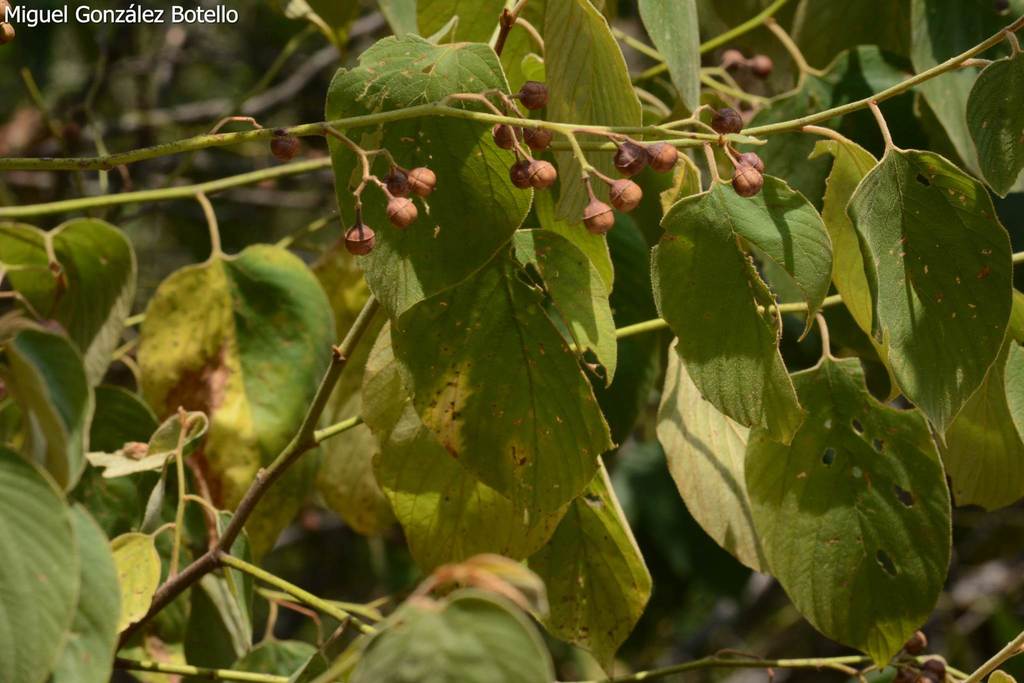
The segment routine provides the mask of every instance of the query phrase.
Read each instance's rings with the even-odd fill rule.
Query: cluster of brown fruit
[[[676,165],[678,158],[678,150],[669,142],[660,142],[644,145],[631,140],[627,140],[618,144],[614,162],[617,170],[625,177],[614,181],[606,178],[601,179],[609,184],[609,195],[611,206],[598,199],[594,194],[588,182],[587,188],[591,199],[584,210],[583,217],[584,224],[588,231],[594,234],[606,234],[614,225],[613,207],[625,213],[637,208],[643,196],[641,187],[630,179],[648,166],[657,172],[670,172]]]
[[[918,664],[916,659],[910,659],[906,665],[901,665],[892,683],[946,683],[947,676],[945,663],[941,659],[932,658]],[[905,644],[903,648],[904,652],[912,658],[915,658],[925,652],[928,644],[927,637],[921,631],[917,631]]]
[[[506,124],[496,124],[492,129],[492,136],[496,145],[502,149],[515,150],[517,159],[509,169],[510,180],[517,188],[524,189],[532,188],[537,189],[548,188],[556,182],[558,176],[555,167],[547,161],[534,159],[522,148],[523,141],[532,151],[539,152],[547,150],[553,138],[553,131],[537,127],[519,127]],[[527,81],[515,96],[527,109],[534,110],[543,108],[548,102],[548,92],[545,84],[534,81]]]
[[[747,152],[733,156],[728,149],[735,168],[732,184],[737,194],[743,197],[753,197],[761,191],[764,183],[764,162],[755,152]],[[741,115],[736,110],[726,107],[716,111],[712,118],[711,125],[714,130],[721,135],[739,133],[743,127],[743,121]]]
[[[418,167],[408,170],[394,165],[384,179],[382,188],[388,200],[386,210],[387,217],[390,223],[400,229],[405,229],[418,218],[418,210],[410,195],[428,197],[435,190],[437,179],[435,173],[427,167]],[[347,250],[354,255],[365,255],[371,252],[375,245],[375,231],[364,223],[362,219],[361,209],[357,207],[355,223],[345,232],[345,245]]]
[[[0,45],[4,45],[13,41],[16,34],[14,27],[9,23],[1,20],[6,16],[11,7],[8,0],[0,0]]]
[[[748,59],[741,51],[734,49],[729,49],[723,52],[721,62],[722,67],[728,70],[741,69],[749,69],[753,74],[759,78],[767,78],[773,71],[773,62],[771,58],[763,54],[756,54]]]

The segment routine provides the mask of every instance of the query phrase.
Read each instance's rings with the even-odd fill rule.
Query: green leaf
[[[892,86],[905,79],[907,74],[888,62],[875,46],[862,46],[840,53],[821,76],[807,75],[798,91],[781,94],[751,120],[751,127],[781,122],[842,105]],[[769,136],[767,144],[756,149],[770,173],[787,179],[790,184],[815,203],[822,197],[830,167],[826,159],[807,161],[816,144],[815,137],[802,133]],[[818,125],[836,129],[843,122],[843,118],[835,118]]]
[[[843,50],[861,45],[877,45],[880,50],[906,56],[910,46],[909,24],[910,0],[858,0],[854,2],[836,2],[832,0],[802,0],[798,6],[793,21],[792,36],[799,46],[805,58],[812,66],[825,67]]]
[[[379,634],[371,640],[350,679],[351,683],[411,683],[428,680],[468,683],[549,683],[555,676],[550,657],[539,635],[525,616],[504,600],[479,591],[461,590],[437,603],[426,598],[409,601],[393,614]]]
[[[657,436],[665,453],[670,473],[689,512],[711,538],[741,562],[756,571],[766,571],[762,548],[754,528],[744,475],[744,462],[749,430],[725,416],[701,396],[688,374],[673,345],[670,353],[658,416]]]
[[[1011,251],[1008,236],[996,217],[993,206],[984,186],[935,153],[892,149],[862,181],[847,208],[866,251],[865,264],[874,302],[874,337],[888,346],[890,365],[903,394],[923,411],[940,432],[945,432],[960,409],[980,385],[1001,347],[1011,309]]]
[[[684,109],[692,112],[700,103],[700,40],[696,0],[679,0],[670,3],[663,0],[639,0],[639,13],[649,37],[664,58],[673,83],[678,91]]]
[[[742,199],[729,187],[717,182],[708,192],[682,199],[661,222],[667,233],[653,253],[654,295],[663,316],[680,339],[678,350],[701,393],[721,411],[744,426],[767,426],[778,439],[788,443],[803,417],[778,350],[779,321],[773,310],[774,298],[754,268],[739,241],[746,240],[787,273],[799,289],[813,317],[827,293],[831,272],[831,245],[822,220],[807,200],[777,179],[767,176],[764,188],[758,198]],[[710,291],[706,282],[717,283]]]
[[[956,0],[911,0],[911,58],[916,72],[922,72],[972,47],[997,32],[1008,20],[997,12],[991,3]],[[966,114],[970,92],[978,76],[979,69],[970,67],[961,67],[919,84],[917,88],[944,129],[961,160],[969,171],[976,174],[979,166],[977,153],[972,142]]]
[[[1004,371],[1004,383],[1006,394],[1006,399],[1011,419],[1019,437],[1024,439],[1024,348],[1015,343],[1011,343],[1008,350],[1006,363]]]
[[[558,0],[546,3],[543,34],[547,83],[550,96],[546,111],[546,119],[595,125],[624,126],[639,126],[642,122],[642,109],[633,88],[623,55],[605,19],[589,0]],[[556,158],[561,179],[561,192],[556,210],[558,218],[571,222],[579,221],[588,197],[580,180],[581,167],[571,152],[556,152]],[[611,153],[588,153],[588,160],[603,173],[611,174],[614,168]],[[596,183],[596,191],[603,197],[607,197],[607,190],[602,183]]]
[[[583,253],[570,242],[556,233],[540,230],[517,231],[513,241],[515,256],[521,264],[534,266],[539,273],[556,312],[568,327],[579,351],[590,350],[604,369],[606,384],[610,384],[614,377],[617,359],[616,328],[604,283],[598,271]]]
[[[413,558],[421,569],[429,571],[442,564],[458,562],[482,553],[496,553],[515,559],[524,559],[542,546],[553,532],[563,511],[547,515],[531,514],[525,505],[506,498],[482,482],[446,452],[432,432],[424,426],[411,403],[392,352],[390,330],[386,328],[374,346],[367,368],[363,393],[363,417],[380,443],[380,450],[374,461],[377,479],[402,526]]]
[[[80,588],[77,609],[61,655],[52,676],[53,683],[106,683],[110,679],[114,655],[117,648],[120,601],[117,571],[106,534],[81,505],[73,507],[70,515],[80,555]]]
[[[79,573],[80,559],[69,513],[60,492],[43,473],[15,453],[0,447],[0,556],[3,560],[0,564],[0,659],[3,663],[3,680],[13,683],[43,683],[58,660],[64,639],[73,620],[79,593]]]
[[[379,8],[395,35],[399,37],[407,33],[416,33],[418,29],[417,22],[417,0],[376,0]]]
[[[885,665],[930,614],[942,589],[951,551],[950,503],[942,468],[925,421],[916,412],[895,410],[876,401],[867,393],[859,361],[827,359],[816,367],[792,376],[802,402],[811,411],[789,448],[777,443],[762,429],[751,433],[746,456],[746,480],[755,524],[770,569],[800,611],[822,634],[867,653],[880,665]]]
[[[876,352],[890,374],[891,385],[896,391],[896,383],[888,367],[886,347],[871,336],[873,316],[873,307],[870,287],[865,270],[864,257],[857,233],[846,211],[851,197],[864,176],[873,169],[877,161],[872,155],[854,142],[844,138],[840,140],[821,140],[816,143],[810,158],[815,159],[827,154],[835,158],[828,178],[824,198],[822,217],[829,234],[833,249],[833,265],[832,280],[846,307],[857,324],[868,336]]]
[[[945,434],[945,446],[939,445],[947,473],[951,480],[954,499],[959,506],[975,504],[990,510],[1012,504],[1024,495],[1024,444],[1013,423],[1007,400],[1007,385],[1011,380],[1005,376],[1009,348],[1016,345],[1008,340],[988,372],[982,385],[966,403]]]
[[[373,471],[373,458],[380,448],[367,427],[360,425],[340,435],[332,437],[320,445],[322,456],[316,479],[316,486],[325,503],[358,533],[369,536],[382,534],[396,521],[388,502],[377,483]],[[355,259],[339,243],[314,265],[314,271],[330,298],[337,330],[349,330],[369,296],[369,291]],[[362,375],[371,346],[369,341],[375,338],[384,324],[384,316],[378,316],[364,335],[365,340],[348,359],[345,370],[335,388],[324,414],[323,426],[333,424],[360,414],[360,392]]]
[[[605,469],[602,465],[594,479],[582,495],[572,503],[548,544],[529,559],[529,566],[545,581],[552,613],[542,621],[553,636],[587,648],[608,672],[617,649],[633,629],[650,597],[652,584],[648,570],[612,488]]]
[[[3,347],[8,368],[0,367],[0,371],[7,375],[8,388],[21,409],[27,429],[27,436],[24,451],[30,458],[44,467],[59,485],[68,491],[75,486],[86,464],[85,455],[88,449],[88,427],[94,408],[94,399],[79,353],[65,337],[38,329],[22,329]]]
[[[421,303],[393,327],[394,350],[405,375],[402,379],[412,391],[414,408],[448,452],[486,484],[537,514],[553,512],[574,498],[592,478],[600,454],[612,447],[608,430],[576,358],[543,309],[540,295],[523,281],[514,263],[500,257],[489,267],[454,290]],[[424,344],[423,339],[436,339],[436,344]]]
[[[468,42],[487,43],[496,32],[500,14],[505,5],[505,0],[417,0],[417,15],[420,35],[427,36],[433,35],[449,22],[452,17],[457,17],[458,21],[453,32],[449,37],[449,42]]]
[[[437,174],[437,189],[421,203],[419,220],[406,230],[392,230],[387,221],[384,201],[375,187],[367,190],[364,203],[364,220],[376,231],[377,243],[372,253],[360,260],[371,288],[393,318],[399,316],[416,303],[456,285],[481,268],[506,244],[529,210],[530,193],[513,187],[507,173],[515,158],[512,152],[496,147],[488,127],[474,121],[430,116],[396,122],[364,134],[363,145],[386,147],[404,168],[427,165]],[[500,90],[507,93],[507,85],[496,55],[487,45],[473,44],[435,46],[413,35],[401,39],[385,38],[360,55],[359,67],[337,73],[328,93],[326,115],[330,119],[398,109],[442,100],[447,94]],[[360,180],[355,155],[341,143],[331,140],[337,198],[345,216],[351,216],[353,201],[351,193]],[[381,176],[388,172],[382,158],[375,169]],[[479,110],[479,103],[454,103]]]
[[[0,280],[7,269],[12,287],[23,295],[36,314],[58,321],[82,352],[89,383],[94,386],[101,381],[111,360],[111,355],[119,343],[124,324],[134,302],[137,268],[135,254],[130,243],[118,229],[108,223],[94,219],[77,219],[63,224],[49,233],[25,224],[0,224]],[[51,267],[47,244],[51,247],[55,263]]]
[[[299,258],[280,248],[256,245],[233,257],[216,256],[210,261],[178,270],[162,283],[150,301],[142,328],[138,354],[143,395],[161,418],[175,414],[179,406],[206,414],[211,422],[204,447],[197,452],[217,507],[232,508],[238,503],[259,468],[270,463],[295,435],[329,361],[335,330],[329,304],[321,286]],[[290,469],[272,489],[246,525],[257,556],[262,555],[297,511],[311,485],[313,460],[307,459]]]
[[[1024,166],[1024,53],[1019,53],[1010,58],[997,60],[984,69],[971,89],[967,103],[967,122],[979,159],[982,173],[991,188],[1001,196],[1006,196],[1014,186]]]
[[[254,647],[250,652],[233,664],[230,668],[239,671],[289,676],[304,666],[307,661],[316,654],[317,650],[314,646],[306,642],[291,640],[267,640]]]
[[[557,233],[571,242],[586,255],[600,274],[607,292],[612,291],[615,274],[606,237],[602,235],[595,235],[586,230],[580,218],[568,222],[558,219],[555,214],[554,200],[551,192],[536,192],[534,196],[534,210],[541,228]]]
[[[146,442],[158,428],[159,424],[155,416],[138,394],[113,385],[101,385],[94,388],[95,410],[90,426],[89,444],[92,449],[102,452],[112,452],[131,441]]]
[[[186,457],[196,450],[209,427],[209,420],[206,415],[200,412],[185,412],[183,418],[177,415],[167,418],[153,434],[146,445],[137,441],[127,443],[113,453],[91,452],[86,456],[92,466],[103,468],[103,478],[115,478],[143,472],[160,470],[175,456],[182,430],[182,419],[185,419],[185,435],[182,444],[182,456]]]
[[[120,632],[143,617],[149,609],[153,595],[158,587],[161,574],[161,562],[153,537],[147,534],[131,532],[114,538],[110,543],[117,572],[121,596],[120,603],[121,607],[117,630]]]

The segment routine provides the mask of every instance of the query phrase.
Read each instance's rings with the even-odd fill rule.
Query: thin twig
[[[886,152],[895,148],[889,128],[885,119],[876,101],[869,101],[869,108],[879,127],[884,140]]]
[[[218,669],[146,660],[140,661],[121,658],[116,658],[114,664],[114,668],[123,670],[148,672],[178,676],[187,676],[218,681],[237,681],[245,683],[288,683],[289,677],[224,669]]]
[[[202,209],[207,222],[211,245],[211,252],[209,258],[211,261],[223,255],[218,221],[212,205],[204,193],[198,192],[195,197]]]

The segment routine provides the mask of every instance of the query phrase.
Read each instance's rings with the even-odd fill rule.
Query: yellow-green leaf
[[[152,536],[145,534],[132,532],[114,538],[110,543],[120,587],[121,606],[117,629],[120,632],[143,617],[149,609],[153,595],[158,587],[161,574],[161,561]]]

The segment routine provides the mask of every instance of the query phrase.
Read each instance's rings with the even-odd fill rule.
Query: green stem
[[[188,676],[219,681],[237,681],[251,683],[287,683],[290,679],[286,676],[281,676],[224,669],[218,669],[186,665],[182,665],[152,661],[140,661],[118,658],[114,662],[115,668],[123,670],[148,672],[179,676]]]
[[[197,194],[202,193],[208,196],[225,190],[287,176],[307,173],[329,167],[332,161],[325,157],[282,165],[198,184],[80,198],[25,206],[0,207],[0,218],[20,218],[51,214],[82,211],[93,208],[117,205],[186,199],[193,199]],[[0,159],[0,166],[6,160]]]
[[[713,668],[756,668],[767,669],[771,668],[788,669],[827,669],[836,670],[848,675],[851,665],[871,664],[870,658],[862,656],[847,656],[827,658],[787,659],[751,659],[711,656],[680,664],[611,678],[574,682],[578,683],[634,683],[662,678],[689,671]]]
[[[371,635],[376,633],[376,629],[331,602],[324,600],[293,584],[250,563],[228,554],[222,554],[220,560],[221,564],[231,567],[249,575],[256,579],[281,590],[304,603],[340,621],[351,621],[361,633]]]
[[[362,416],[355,416],[334,424],[314,432],[313,437],[317,444],[321,443],[326,440],[334,436],[338,435],[363,423]]]
[[[668,328],[668,324],[664,319],[656,318],[616,329],[616,335],[618,339]],[[778,309],[781,314],[795,314],[806,313],[808,309],[807,304],[802,302],[779,304]],[[821,305],[822,309],[842,304],[842,296],[837,294],[826,297]],[[758,306],[760,312],[764,312],[764,307]],[[1024,251],[1019,255],[1024,258]]]
[[[172,550],[169,573],[171,577],[178,573],[182,540],[186,502],[186,485],[184,463],[184,446],[189,427],[188,420],[183,410],[179,408],[179,435],[174,455],[176,471],[178,496],[174,527]]]
[[[1024,653],[1024,632],[1022,632],[980,667],[967,677],[962,683],[980,683],[990,673],[995,670],[1006,661],[1014,657]]]
[[[1015,32],[1024,27],[1024,15],[1008,26],[977,45],[944,62],[879,92],[859,100],[810,115],[773,124],[768,124],[747,129],[742,132],[747,135],[767,135],[798,130],[805,126],[825,122],[833,118],[866,108],[873,102],[880,102],[897,96],[924,82],[950,71],[958,69],[962,63],[1000,43],[1008,32]]]

